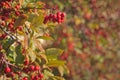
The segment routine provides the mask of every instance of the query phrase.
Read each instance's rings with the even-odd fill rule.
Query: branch
[[[17,39],[17,37],[12,35],[6,31],[0,26],[0,28],[3,32],[9,36],[10,36],[10,38],[14,40],[18,43],[20,44],[20,43]]]

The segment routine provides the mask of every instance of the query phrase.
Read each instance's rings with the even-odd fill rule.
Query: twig
[[[10,38],[14,40],[18,43],[20,44],[20,42],[18,41],[16,36],[12,37],[14,36],[12,35],[6,31],[0,26],[0,28],[3,32],[9,36],[10,36]]]

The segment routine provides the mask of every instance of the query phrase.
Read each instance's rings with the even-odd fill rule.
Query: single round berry
[[[13,24],[9,23],[8,26],[9,29],[13,29],[14,25],[13,27]]]
[[[63,11],[61,14],[61,17],[65,17],[66,15]]]
[[[16,16],[20,16],[20,12],[16,11],[15,14]]]
[[[29,78],[25,77],[21,80],[29,80],[27,79]]]
[[[22,31],[23,26],[18,26],[17,29],[18,31]]]
[[[38,80],[39,78],[40,77],[36,76],[35,75],[34,80]]]
[[[53,17],[53,14],[49,14],[49,19],[50,21]]]
[[[35,76],[33,75],[31,75],[31,79],[34,80]]]
[[[2,21],[1,25],[4,26],[5,26],[5,21]]]
[[[5,73],[7,73],[11,72],[11,69],[8,67],[7,66],[4,70]]]
[[[29,63],[30,62],[26,59],[24,62],[24,65],[28,65]]]
[[[49,17],[47,16],[45,16],[43,23],[45,24],[49,21]]]
[[[29,71],[34,71],[35,67],[34,65],[31,65],[29,69],[31,70]]]
[[[39,78],[43,78],[43,74],[41,72],[38,76]]]
[[[2,34],[0,37],[1,38],[3,39],[6,38],[7,34]]]
[[[17,5],[14,7],[18,10],[20,7],[19,3],[18,5]]]
[[[61,12],[57,12],[57,16],[61,16]]]
[[[40,70],[40,66],[35,66],[35,70]]]

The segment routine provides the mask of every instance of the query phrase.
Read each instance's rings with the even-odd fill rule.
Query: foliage
[[[67,69],[65,65],[65,61],[61,60],[58,59],[58,58],[63,52],[64,51],[58,48],[45,48],[44,46],[49,44],[45,43],[48,41],[52,42],[54,40],[51,35],[49,35],[51,30],[54,30],[55,26],[59,24],[55,23],[54,23],[51,21],[45,24],[44,25],[45,16],[50,14],[52,9],[48,8],[45,7],[45,3],[41,2],[38,0],[0,0],[0,75],[2,80],[19,80],[17,79],[24,80],[64,80],[63,75]],[[62,19],[62,23],[64,20],[62,13],[59,12],[54,10],[54,14],[60,13],[58,16],[57,14],[55,20],[58,21]],[[60,69],[61,67],[62,71],[58,69]],[[58,18],[59,16],[59,20]]]
[[[120,37],[119,31],[120,29],[120,15],[119,0],[53,0],[51,3],[51,0],[41,0],[47,3],[50,7],[51,6],[57,7],[62,10],[66,12],[67,16],[67,20],[59,27],[56,27],[55,32],[53,32],[55,40],[56,40],[53,44],[54,47],[59,47],[65,49],[65,50],[61,57],[60,58],[67,61],[67,64],[70,71],[70,75],[64,75],[66,78],[66,80],[119,80],[120,78],[119,71],[120,67],[119,66],[120,58],[119,54],[120,50],[120,41],[119,43]]]

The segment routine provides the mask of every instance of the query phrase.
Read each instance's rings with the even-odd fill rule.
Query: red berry
[[[3,39],[6,38],[7,35],[6,34],[2,34],[0,37],[1,38]]]
[[[18,12],[15,12],[16,16],[20,16],[20,12],[16,11]]]
[[[21,80],[29,80],[27,79],[29,78],[25,77]]]
[[[24,65],[28,65],[29,63],[28,59],[27,61],[26,59],[24,62]]]
[[[33,65],[32,66],[31,64],[30,69],[32,72],[35,68],[35,66]]]
[[[53,19],[56,19],[57,17],[57,15],[55,13],[53,16]]]
[[[61,15],[57,15],[57,19],[61,19]]]
[[[49,18],[48,16],[45,16],[43,23],[46,24],[48,22]]]
[[[43,78],[43,74],[41,72],[38,76],[39,78]]]
[[[17,29],[18,31],[22,31],[23,26],[18,26]]]
[[[61,16],[61,12],[57,12],[57,16]]]
[[[57,20],[57,16],[58,15],[54,14],[52,20],[54,22],[58,21]]]
[[[89,13],[85,13],[84,16],[84,17],[86,20],[90,20],[92,16],[91,13],[87,12]]]
[[[61,17],[65,17],[66,15],[63,11],[61,14]]]
[[[33,80],[34,79],[34,75],[31,75],[31,79]]]
[[[49,14],[49,19],[50,21],[53,17],[53,14]]]
[[[6,73],[12,72],[10,71],[12,70],[8,67],[6,67],[4,71]]]
[[[40,77],[36,76],[35,75],[34,80],[38,80],[39,78]]]
[[[35,66],[35,70],[40,70],[40,66]]]
[[[5,21],[2,21],[1,25],[4,26],[5,26]]]
[[[63,21],[60,19],[59,18],[57,22],[60,23]]]
[[[16,5],[15,8],[18,10],[20,7],[20,5]]]
[[[9,29],[13,29],[13,24],[9,23],[8,26]]]

